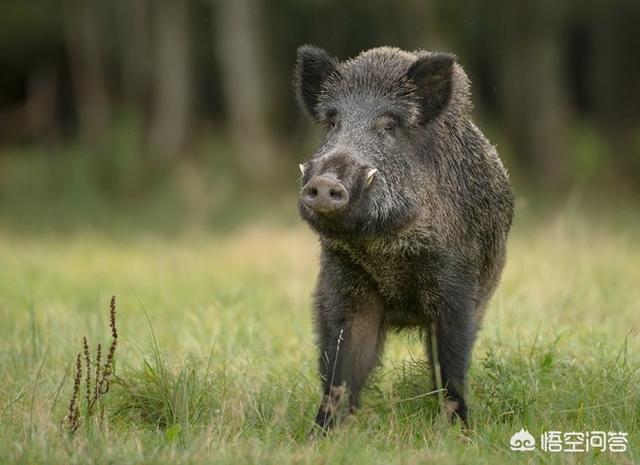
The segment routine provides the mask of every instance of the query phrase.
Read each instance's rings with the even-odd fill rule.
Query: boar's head
[[[423,194],[425,159],[429,154],[430,139],[434,137],[427,128],[445,112],[452,96],[452,73],[456,57],[445,53],[409,52],[386,47],[369,50],[352,59],[341,62],[323,50],[312,46],[303,46],[298,49],[294,80],[298,103],[310,116],[324,127],[324,139],[311,160],[300,165],[302,176],[298,206],[301,216],[320,234],[330,237],[377,237],[392,234],[409,223],[418,214]]]

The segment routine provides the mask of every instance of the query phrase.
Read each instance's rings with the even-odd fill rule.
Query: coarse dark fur
[[[315,293],[315,319],[320,355],[320,372],[324,387],[324,398],[316,420],[323,429],[334,424],[341,403],[346,403],[351,411],[357,406],[360,390],[378,361],[388,329],[418,328],[425,336],[425,348],[433,364],[429,333],[434,332],[441,376],[452,417],[468,421],[465,397],[466,378],[474,340],[485,308],[498,283],[505,260],[505,246],[512,219],[514,201],[509,179],[496,151],[471,120],[469,80],[453,55],[421,51],[411,52],[385,47],[368,50],[342,63],[317,47],[299,47],[294,82],[300,106],[313,118],[327,127],[323,142],[310,161],[301,166],[303,187],[315,176],[329,176],[346,189],[350,197],[347,207],[336,214],[322,214],[299,201],[300,216],[317,232],[321,246],[321,266]],[[375,175],[366,179],[375,168]]]

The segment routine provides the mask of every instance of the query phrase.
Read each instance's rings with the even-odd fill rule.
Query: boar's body
[[[452,55],[419,51],[412,53],[386,47],[366,51],[353,59],[340,63],[320,49],[306,46],[299,48],[296,78],[299,101],[310,115],[327,126],[326,137],[311,161],[303,166],[300,214],[319,235],[321,246],[321,268],[315,294],[315,316],[325,396],[316,421],[322,427],[332,426],[340,397],[348,391],[350,407],[355,407],[368,373],[375,367],[388,329],[417,328],[436,337],[437,355],[451,413],[466,421],[465,385],[472,347],[482,314],[499,280],[505,258],[505,246],[513,215],[513,196],[507,174],[494,148],[470,119],[469,81]],[[434,354],[426,350],[432,362]]]

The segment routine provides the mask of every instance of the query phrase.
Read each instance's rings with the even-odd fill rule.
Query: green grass
[[[310,314],[310,295],[317,268],[318,249],[312,234],[302,226],[255,221],[232,231],[208,233],[194,227],[172,238],[142,233],[127,237],[79,229],[67,234],[21,234],[9,229],[0,234],[0,464],[119,463],[393,464],[524,463],[634,463],[640,460],[640,267],[639,224],[632,217],[616,222],[587,219],[570,208],[538,220],[519,218],[510,242],[508,263],[502,282],[488,312],[475,351],[470,377],[471,431],[441,425],[419,339],[409,334],[391,337],[381,366],[373,377],[358,415],[326,438],[308,439],[319,397]],[[115,379],[104,399],[106,422],[101,426],[86,418],[73,438],[61,426],[71,394],[74,358],[85,334],[92,344],[109,342],[108,302],[112,293],[118,296],[119,340]],[[539,451],[523,453],[509,451],[509,438],[523,426],[537,437],[543,431],[628,431],[631,450],[625,453],[553,454]]]

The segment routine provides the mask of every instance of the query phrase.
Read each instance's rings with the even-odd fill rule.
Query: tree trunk
[[[259,10],[261,6],[259,0],[219,0],[214,13],[216,24],[215,48],[219,56],[231,138],[237,152],[240,166],[246,176],[253,181],[262,182],[272,178],[277,171],[277,151],[268,122],[269,92],[266,80],[269,75],[264,40],[261,30]]]
[[[562,13],[557,4],[550,0],[537,2],[505,2],[502,20],[503,25],[501,41],[503,52],[501,69],[502,113],[514,158],[518,163],[525,181],[542,181],[551,186],[560,182],[566,174],[568,163],[566,134],[568,110],[563,78],[565,71],[561,54],[559,33],[561,29]]]
[[[150,31],[151,26],[150,21],[151,7],[148,0],[116,0],[113,10],[116,16],[118,29],[119,63],[124,96],[126,101],[131,105],[133,110],[145,119],[148,115],[149,111],[151,71],[152,63],[151,57],[152,53]]]
[[[67,0],[65,4],[66,9],[65,20],[65,31],[75,99],[82,136],[93,144],[101,145],[108,135],[110,122],[110,109],[103,57],[103,50],[99,32],[99,18],[98,11],[99,4],[94,0]]]
[[[154,56],[154,77],[152,110],[149,134],[149,148],[160,160],[169,161],[179,154],[185,145],[191,120],[191,99],[190,90],[191,80],[189,35],[190,27],[188,3],[182,0],[156,0],[153,17],[155,45]]]
[[[46,143],[54,141],[57,137],[57,132],[56,119],[58,107],[57,97],[58,87],[58,76],[54,65],[50,63],[44,63],[37,66],[30,72],[27,83],[27,89],[25,106],[27,125],[30,138]]]
[[[640,80],[640,58],[637,52],[640,46],[640,38],[636,31],[636,19],[640,13],[640,6],[635,2],[616,1],[612,3],[598,4],[592,13],[595,26],[594,55],[590,84],[591,96],[594,102],[595,120],[605,139],[611,159],[607,161],[615,173],[615,181],[637,191],[640,190],[640,140],[637,133],[640,128],[640,93],[638,87]]]

